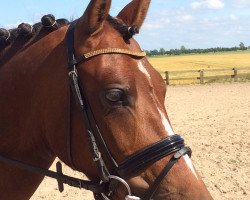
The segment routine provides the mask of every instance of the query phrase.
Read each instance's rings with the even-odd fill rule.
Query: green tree
[[[160,48],[159,53],[161,55],[165,55],[166,52],[164,48]]]
[[[181,53],[186,53],[187,51],[187,50],[183,44],[180,49]]]
[[[247,49],[242,41],[239,45],[240,48],[238,49],[242,50],[246,50]]]
[[[151,55],[159,55],[159,53],[157,49],[153,49],[155,50],[150,51]]]

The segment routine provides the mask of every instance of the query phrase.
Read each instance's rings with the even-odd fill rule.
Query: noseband
[[[118,164],[109,150],[104,140],[96,122],[88,100],[87,96],[79,78],[76,67],[80,63],[99,55],[106,54],[124,54],[136,58],[142,58],[146,56],[145,52],[135,52],[125,49],[112,48],[96,50],[89,53],[83,54],[80,58],[75,58],[74,45],[74,31],[78,20],[72,22],[68,29],[67,36],[68,68],[69,82],[69,92],[67,144],[67,152],[68,160],[72,168],[74,167],[71,150],[71,106],[72,96],[76,99],[82,112],[83,117],[87,133],[89,143],[89,147],[92,153],[92,157],[98,168],[100,178],[100,182],[87,181],[67,176],[62,173],[62,168],[60,163],[57,163],[57,172],[55,172],[45,169],[0,155],[0,161],[10,165],[44,175],[58,180],[59,191],[63,192],[63,184],[67,184],[74,187],[83,188],[92,191],[96,199],[100,199],[109,200],[117,186],[117,183],[120,183],[126,187],[128,192],[128,193],[124,200],[151,200],[164,178],[173,166],[182,156],[187,154],[191,157],[191,149],[185,146],[184,141],[179,135],[175,135],[169,136],[135,153],[122,162]],[[169,155],[172,155],[168,163],[142,198],[137,197],[133,195],[129,185],[125,180],[133,177],[141,171],[145,169],[152,164]],[[107,167],[102,157],[101,151],[104,154],[111,166],[110,171]]]

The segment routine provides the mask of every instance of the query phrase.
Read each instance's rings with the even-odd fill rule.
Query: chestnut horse
[[[91,0],[86,10],[77,22],[72,23],[70,28],[64,27],[53,32],[14,56],[4,65],[0,67],[0,158],[4,157],[24,162],[47,170],[57,156],[75,170],[85,173],[89,179],[99,184],[108,183],[108,193],[96,195],[96,199],[144,199],[165,200],[169,199],[204,200],[212,199],[202,180],[194,168],[188,155],[189,149],[185,147],[182,139],[173,132],[164,106],[166,86],[159,73],[151,66],[141,50],[138,44],[132,37],[142,25],[151,0],[133,0],[114,18],[109,15],[111,0]],[[5,162],[0,160],[0,199],[9,200],[25,200],[31,197],[45,176],[40,175]],[[101,132],[101,137],[93,136],[93,132]],[[109,185],[110,179],[116,179],[116,181]],[[70,81],[72,91],[68,89]],[[115,171],[113,165],[117,165]],[[112,171],[116,172],[113,177]]]

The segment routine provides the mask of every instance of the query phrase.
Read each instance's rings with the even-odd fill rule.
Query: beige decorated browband
[[[146,52],[143,51],[139,52],[129,50],[125,49],[113,48],[109,48],[105,49],[101,49],[92,51],[88,53],[82,54],[83,55],[76,59],[75,60],[74,55],[71,60],[68,61],[69,66],[74,66],[80,63],[85,60],[99,55],[108,54],[121,54],[133,56],[138,58],[142,58],[146,56]]]
[[[146,56],[146,52],[142,51],[143,52],[137,52],[125,49],[113,48],[106,48],[108,49],[103,49],[97,50],[87,53],[83,54],[83,57],[86,59],[96,56],[104,54],[122,54],[129,55],[137,57],[144,57]]]

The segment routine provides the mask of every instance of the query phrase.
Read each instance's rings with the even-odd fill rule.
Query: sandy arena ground
[[[227,84],[197,85],[183,86],[172,86],[168,87],[167,98],[167,104],[169,116],[176,133],[180,133],[186,140],[186,143],[192,147],[193,153],[192,159],[196,167],[201,174],[207,186],[215,200],[250,200],[250,103],[250,83],[229,83]],[[90,192],[67,187],[63,193],[59,193],[56,181],[46,178],[31,199],[34,200],[40,200],[44,199],[49,200],[92,200],[93,198]],[[69,169],[64,168],[65,173],[77,176],[78,174]],[[55,164],[50,168],[55,170]]]

